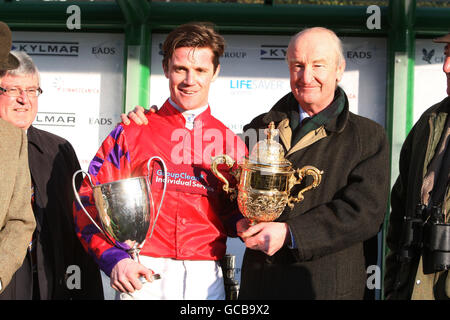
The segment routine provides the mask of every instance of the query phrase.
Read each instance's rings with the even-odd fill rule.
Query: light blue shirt
[[[307,112],[304,111],[300,105],[298,105],[300,117],[299,122],[300,120],[299,124],[300,123],[306,118],[310,117]]]

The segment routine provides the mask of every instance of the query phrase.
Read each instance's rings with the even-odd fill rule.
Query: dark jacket
[[[259,251],[247,249],[244,256],[241,280],[240,299],[363,299],[367,279],[365,263],[364,242],[377,234],[383,222],[389,190],[389,168],[388,143],[383,127],[368,119],[349,112],[347,98],[343,90],[338,88],[335,93],[335,98],[331,105],[310,120],[305,128],[304,132],[292,133],[290,125],[298,114],[298,104],[291,92],[283,98],[268,112],[254,119],[245,129],[266,127],[273,120],[280,131],[281,142],[285,148],[286,157],[297,169],[309,164],[324,171],[321,184],[315,189],[304,193],[305,199],[291,210],[287,207],[277,221],[283,221],[287,223],[294,237],[297,249],[291,249],[285,246],[274,255],[270,257]],[[308,177],[304,182],[309,185],[310,181]]]
[[[73,222],[72,209],[74,197],[72,189],[72,175],[80,166],[75,151],[69,142],[59,136],[31,127],[27,130],[29,162],[35,197],[33,209],[36,219],[35,241],[34,248],[36,252],[40,299],[103,299],[103,291],[100,273],[98,268],[89,255],[85,252],[76,236]],[[33,285],[29,253],[22,266],[16,273],[16,278],[11,283],[8,294],[10,299],[31,299]],[[81,275],[80,289],[77,289],[76,273]],[[65,284],[69,283],[69,287]]]
[[[399,175],[393,187],[391,194],[391,212],[389,220],[389,227],[386,241],[390,251],[386,258],[385,287],[385,295],[387,299],[410,299],[414,288],[414,282],[418,269],[420,254],[413,257],[409,260],[400,261],[398,256],[402,247],[401,238],[404,218],[412,216],[417,205],[421,203],[421,191],[425,174],[435,152],[450,110],[450,97],[447,97],[424,112],[409,133],[402,147],[399,163]]]

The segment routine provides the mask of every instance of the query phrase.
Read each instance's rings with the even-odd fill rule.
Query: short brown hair
[[[210,48],[213,53],[213,57],[214,73],[219,65],[219,58],[223,55],[225,47],[225,39],[215,31],[212,23],[204,22],[192,22],[181,25],[169,33],[162,47],[163,53],[163,66],[164,70],[168,70],[168,66],[169,60],[172,56],[175,49],[183,47],[202,48]]]

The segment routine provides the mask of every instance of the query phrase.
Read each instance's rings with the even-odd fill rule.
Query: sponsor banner
[[[221,72],[218,78],[211,86],[209,98],[212,114],[236,133],[241,133],[243,126],[252,120],[256,116],[269,110],[281,97],[290,92],[289,72],[286,60],[287,46],[291,37],[285,36],[229,35],[225,35],[226,47],[224,55],[221,59]],[[372,38],[348,37],[343,39],[344,53],[347,64],[346,71],[340,84],[348,95],[351,111],[372,119],[385,126],[385,112],[386,52],[386,43],[384,39]],[[169,95],[168,82],[163,73],[161,62],[162,58],[161,46],[166,36],[165,34],[154,34],[151,55],[150,104],[162,105]]]
[[[443,100],[447,95],[446,91],[447,85],[445,73],[442,70],[445,57],[444,52],[445,44],[432,42],[432,39],[416,39],[415,48],[414,86],[414,123],[418,120],[424,111],[425,111],[433,105]]]
[[[124,38],[123,34],[43,32],[13,32],[13,50],[23,51],[29,54],[39,69],[41,78],[41,87],[44,93],[39,98],[39,109],[33,125],[39,128],[56,134],[70,141],[76,151],[82,168],[86,170],[102,141],[120,120],[120,115],[122,111],[123,91],[123,56]]]

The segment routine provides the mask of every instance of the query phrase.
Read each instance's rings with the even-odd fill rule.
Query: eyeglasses
[[[24,91],[28,97],[31,98],[37,97],[43,93],[43,90],[40,88],[35,89],[33,88],[29,89],[11,88],[7,89],[0,87],[0,94],[4,94],[10,97],[17,97],[21,96]]]

